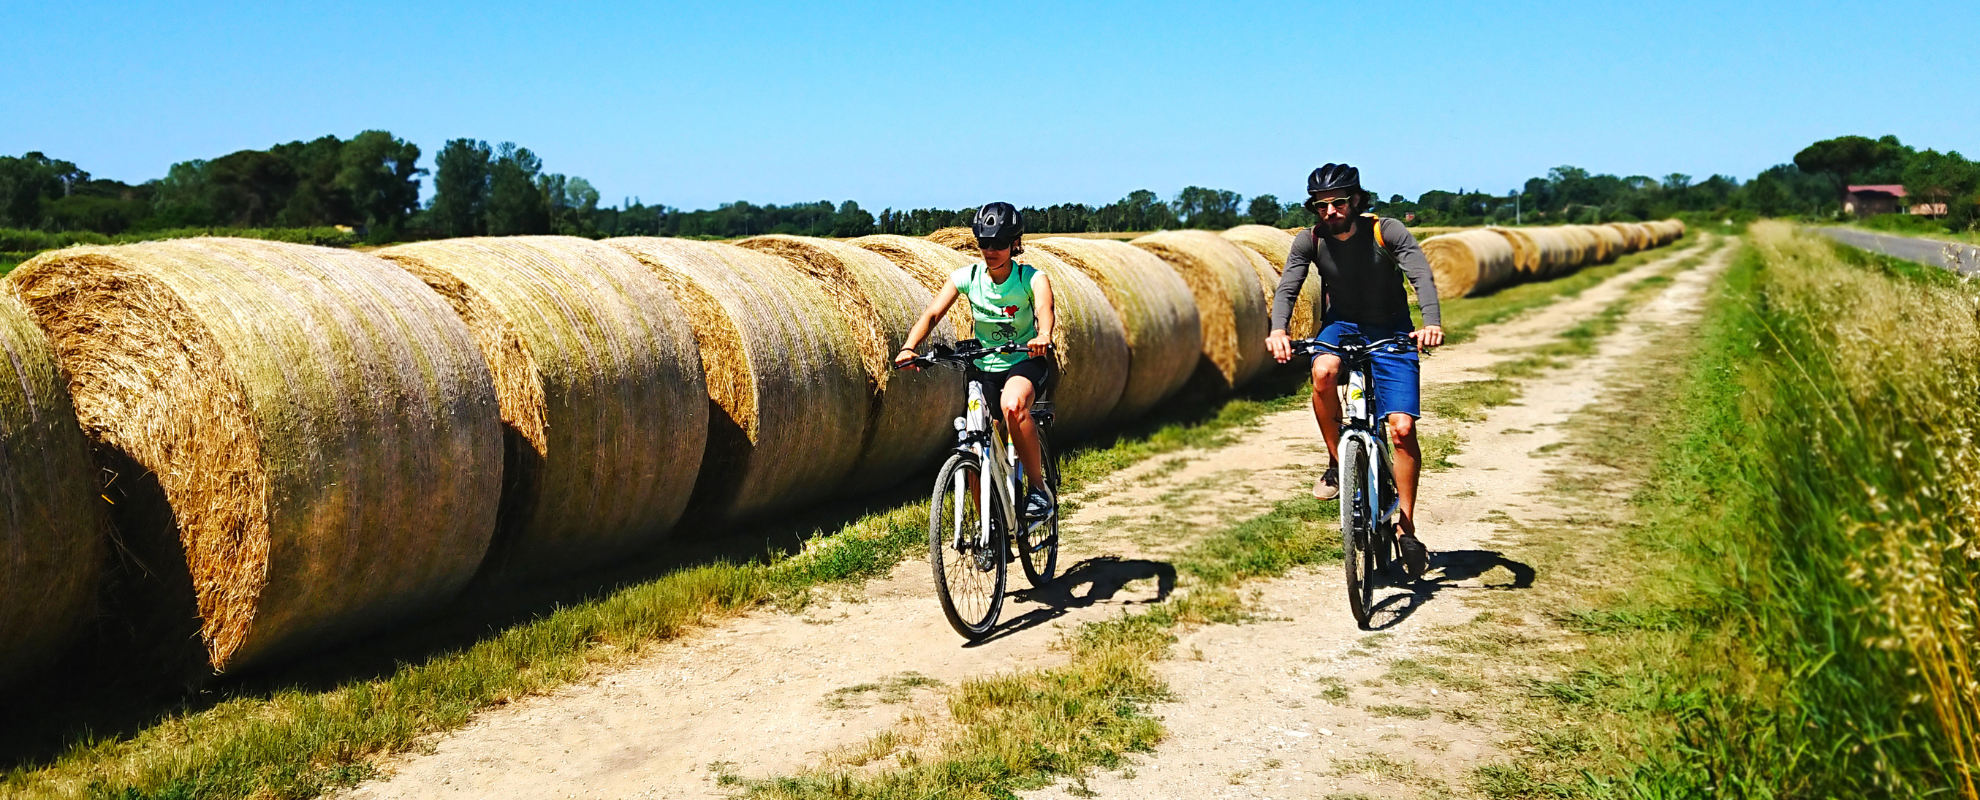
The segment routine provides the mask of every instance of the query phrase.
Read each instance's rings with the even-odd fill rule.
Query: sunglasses
[[[977,243],[979,250],[1011,250],[1012,244],[1008,242],[1000,242],[978,239]]]
[[[1349,209],[1352,201],[1348,198],[1333,198],[1331,199],[1317,199],[1310,201],[1309,205],[1316,210],[1320,208],[1331,208],[1345,211]]]

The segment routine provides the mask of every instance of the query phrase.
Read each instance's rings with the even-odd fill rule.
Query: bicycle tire
[[[939,471],[930,503],[929,558],[936,589],[945,616],[956,632],[973,641],[986,636],[997,624],[1006,589],[1008,563],[1003,527],[994,524],[988,550],[979,554],[975,546],[980,515],[978,503],[996,503],[994,487],[986,487],[980,462],[973,454],[957,453],[947,460]],[[957,549],[957,523],[964,527],[962,549]],[[971,481],[981,488],[973,500],[967,488]],[[962,513],[959,519],[957,512],[959,497]]]
[[[1055,502],[1054,512],[1047,522],[1034,530],[1028,523],[1023,526],[1024,530],[1016,537],[1019,553],[1019,561],[1030,585],[1034,588],[1042,587],[1056,576],[1056,564],[1059,546],[1059,528],[1060,510],[1057,506],[1059,486],[1059,464],[1048,434],[1041,425],[1038,431],[1046,484]],[[1043,533],[1034,541],[1033,533]]]
[[[1363,461],[1367,457],[1359,440],[1349,437],[1340,442],[1339,471],[1341,490],[1338,500],[1340,515],[1344,570],[1350,611],[1360,629],[1367,629],[1373,600],[1372,569],[1372,555],[1369,551],[1370,538],[1368,531],[1370,514],[1365,511],[1367,500]]]

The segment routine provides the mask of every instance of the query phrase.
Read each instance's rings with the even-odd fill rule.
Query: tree
[[[416,165],[421,153],[419,147],[384,131],[369,130],[361,133],[344,145],[338,159],[338,169],[332,185],[345,195],[352,213],[371,231],[374,239],[388,238],[403,229],[405,223],[419,207],[420,176],[428,172]]]
[[[852,237],[869,235],[874,232],[874,218],[872,214],[864,210],[854,201],[847,200],[839,205],[832,219],[832,235],[840,237]]]
[[[1186,228],[1217,229],[1232,227],[1236,222],[1241,196],[1233,192],[1190,186],[1183,189],[1172,203],[1175,216]]]
[[[1246,215],[1253,224],[1266,225],[1276,225],[1278,221],[1284,212],[1278,199],[1273,195],[1268,194],[1254,197],[1249,204]]]
[[[1848,184],[1869,183],[1879,180],[1892,181],[1901,180],[1902,163],[1910,156],[1910,148],[1903,146],[1893,135],[1874,140],[1860,136],[1851,135],[1818,141],[1794,155],[1794,164],[1804,173],[1829,176],[1839,202],[1846,196]]]
[[[469,139],[456,139],[447,141],[436,158],[435,188],[436,192],[430,211],[437,230],[445,236],[460,237],[481,235],[487,232],[484,216],[488,201],[491,160],[493,154],[486,142]]]
[[[1980,166],[1963,158],[1956,150],[1942,154],[1931,148],[1918,153],[1910,159],[1903,173],[1903,182],[1909,194],[1921,198],[1930,203],[1943,203],[1972,194],[1980,184]]]
[[[550,229],[550,211],[547,193],[537,180],[542,168],[542,161],[534,153],[511,142],[505,142],[498,146],[488,169],[488,190],[485,216],[487,233],[494,236],[547,234]]]

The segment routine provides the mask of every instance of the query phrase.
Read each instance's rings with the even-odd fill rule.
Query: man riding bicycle
[[[1029,487],[1024,504],[1025,516],[1036,519],[1052,515],[1055,503],[1046,487],[1037,423],[1029,412],[1038,392],[1049,384],[1056,369],[1047,352],[1055,325],[1051,287],[1048,276],[1030,265],[1014,262],[1013,257],[1022,253],[1023,219],[1018,209],[1009,203],[997,202],[981,207],[971,225],[983,260],[953,273],[909,333],[894,363],[904,367],[915,358],[915,351],[959,297],[967,297],[972,314],[974,336],[987,348],[1022,342],[1028,348],[1026,353],[988,355],[977,359],[968,379],[982,383],[986,397],[997,397],[999,409],[1021,461]]]
[[[1317,339],[1337,347],[1345,336],[1370,342],[1406,334],[1422,349],[1442,344],[1440,308],[1431,267],[1411,233],[1400,222],[1363,213],[1371,206],[1354,167],[1329,163],[1309,174],[1307,208],[1318,216],[1318,224],[1296,235],[1275,295],[1267,349],[1280,364],[1289,361],[1293,349],[1285,328],[1309,268],[1320,270],[1326,303]],[[1408,573],[1419,576],[1427,566],[1427,550],[1415,535],[1414,504],[1422,459],[1414,422],[1421,415],[1418,353],[1381,351],[1374,354],[1372,392],[1377,415],[1384,418],[1394,452],[1393,474],[1399,503],[1398,541]],[[1337,389],[1342,360],[1334,354],[1315,355],[1312,366],[1312,406],[1329,453],[1330,465],[1313,487],[1314,497],[1324,500],[1338,496],[1340,483],[1337,464],[1342,410]],[[1414,285],[1425,327],[1413,330],[1403,279]]]

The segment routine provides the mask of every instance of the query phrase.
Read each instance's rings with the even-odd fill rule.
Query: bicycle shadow
[[[1176,568],[1167,562],[1138,559],[1123,559],[1117,556],[1101,556],[1082,560],[1045,585],[1011,593],[1009,598],[1042,606],[1002,623],[991,634],[963,647],[979,647],[1059,619],[1076,610],[1111,601],[1130,584],[1151,579],[1156,581],[1155,595],[1149,599],[1124,601],[1122,605],[1135,604],[1153,605],[1165,601],[1174,590],[1177,578]],[[1076,591],[1082,586],[1087,587],[1084,592]]]
[[[1532,566],[1511,559],[1494,550],[1454,550],[1431,553],[1429,568],[1424,577],[1404,583],[1390,583],[1388,589],[1403,588],[1405,592],[1388,594],[1371,608],[1369,630],[1383,630],[1399,625],[1439,593],[1454,590],[1479,590],[1494,591],[1527,589],[1533,585],[1538,573]],[[1466,581],[1478,581],[1498,567],[1510,572],[1511,580],[1465,585]],[[1392,565],[1391,580],[1405,580],[1398,566]]]

